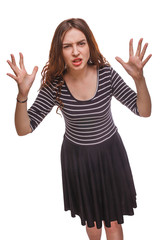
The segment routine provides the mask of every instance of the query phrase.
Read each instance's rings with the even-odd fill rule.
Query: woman
[[[119,240],[123,239],[122,225],[123,221],[123,215],[134,215],[133,208],[136,208],[136,193],[133,179],[129,163],[125,149],[117,129],[113,121],[110,109],[110,103],[113,95],[123,104],[136,114],[145,117],[149,117],[151,113],[151,102],[143,73],[143,68],[150,58],[151,54],[143,61],[147,47],[146,43],[142,49],[142,39],[139,41],[136,53],[133,52],[133,39],[130,40],[129,49],[129,60],[126,64],[121,58],[116,57],[116,59],[133,79],[136,85],[137,90],[137,94],[127,85],[109,64],[100,52],[98,46],[90,29],[85,21],[81,19],[68,19],[59,24],[55,32],[52,42],[49,56],[49,60],[43,69],[42,74],[42,83],[40,91],[35,101],[27,112],[27,100],[28,94],[36,75],[38,69],[36,66],[30,76],[25,69],[22,52],[20,55],[20,68],[17,67],[14,56],[11,54],[11,61],[7,61],[15,75],[8,73],[9,76],[17,81],[19,91],[17,98],[17,103],[15,115],[15,124],[18,135],[22,136],[32,132],[56,104],[60,108],[64,117],[66,128],[61,150],[61,158],[64,200],[64,207],[66,211],[70,209],[72,217],[79,215],[81,220],[81,224],[86,226],[87,234],[91,240],[99,240],[101,237],[102,223],[104,223],[107,239],[112,240]]]

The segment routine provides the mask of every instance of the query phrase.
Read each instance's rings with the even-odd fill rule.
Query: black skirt
[[[75,144],[69,140],[64,136],[61,151],[61,155],[62,177],[63,185],[64,207],[65,211],[70,210],[72,218],[79,214],[82,225],[87,225],[89,227],[95,227],[94,222],[96,222],[97,229],[102,227],[102,221],[104,221],[106,227],[111,227],[111,221],[116,221],[120,224],[124,223],[123,215],[133,215],[134,213],[133,208],[137,208],[136,199],[136,193],[132,175],[126,151],[120,136],[117,131],[111,138],[99,144],[95,145],[84,146]]]

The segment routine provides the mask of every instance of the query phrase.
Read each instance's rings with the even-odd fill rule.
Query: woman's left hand
[[[145,60],[143,60],[146,50],[148,46],[148,43],[146,43],[142,50],[142,43],[143,39],[142,37],[139,41],[136,53],[135,54],[134,56],[133,44],[133,39],[130,40],[129,45],[129,60],[128,62],[124,62],[121,58],[117,57],[116,58],[116,59],[124,68],[131,77],[136,81],[138,81],[144,78],[143,73],[143,68],[147,62],[148,62],[152,55],[151,53]]]

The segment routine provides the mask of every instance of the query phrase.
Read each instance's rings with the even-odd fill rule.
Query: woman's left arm
[[[121,58],[117,57],[116,58],[116,59],[124,68],[130,76],[134,79],[137,91],[137,105],[140,116],[145,117],[149,117],[151,114],[151,100],[150,95],[148,91],[145,79],[143,73],[143,68],[148,61],[151,57],[152,56],[151,54],[144,60],[143,60],[146,50],[148,46],[148,43],[145,44],[142,50],[141,51],[142,45],[143,38],[142,40],[142,37],[139,41],[136,53],[134,56],[133,45],[133,39],[130,40],[129,45],[129,60],[127,63],[122,60]]]

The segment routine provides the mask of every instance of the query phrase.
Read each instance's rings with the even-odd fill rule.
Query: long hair
[[[63,76],[66,70],[62,52],[62,45],[64,37],[67,31],[71,29],[71,28],[75,28],[81,31],[85,36],[87,40],[89,46],[90,54],[90,58],[88,62],[88,64],[93,65],[97,65],[95,66],[101,67],[109,63],[106,60],[100,52],[96,41],[94,37],[92,32],[87,24],[83,19],[77,18],[73,18],[65,20],[64,21],[60,23],[56,29],[53,37],[49,54],[49,59],[42,71],[42,79],[41,88],[46,85],[44,84],[49,84],[55,80],[57,81],[58,79],[58,82],[55,89],[56,89],[56,99],[59,104],[56,111],[59,115],[58,111],[59,107],[62,111],[63,105],[64,107],[62,100],[60,100],[61,92],[62,85],[64,84]]]

